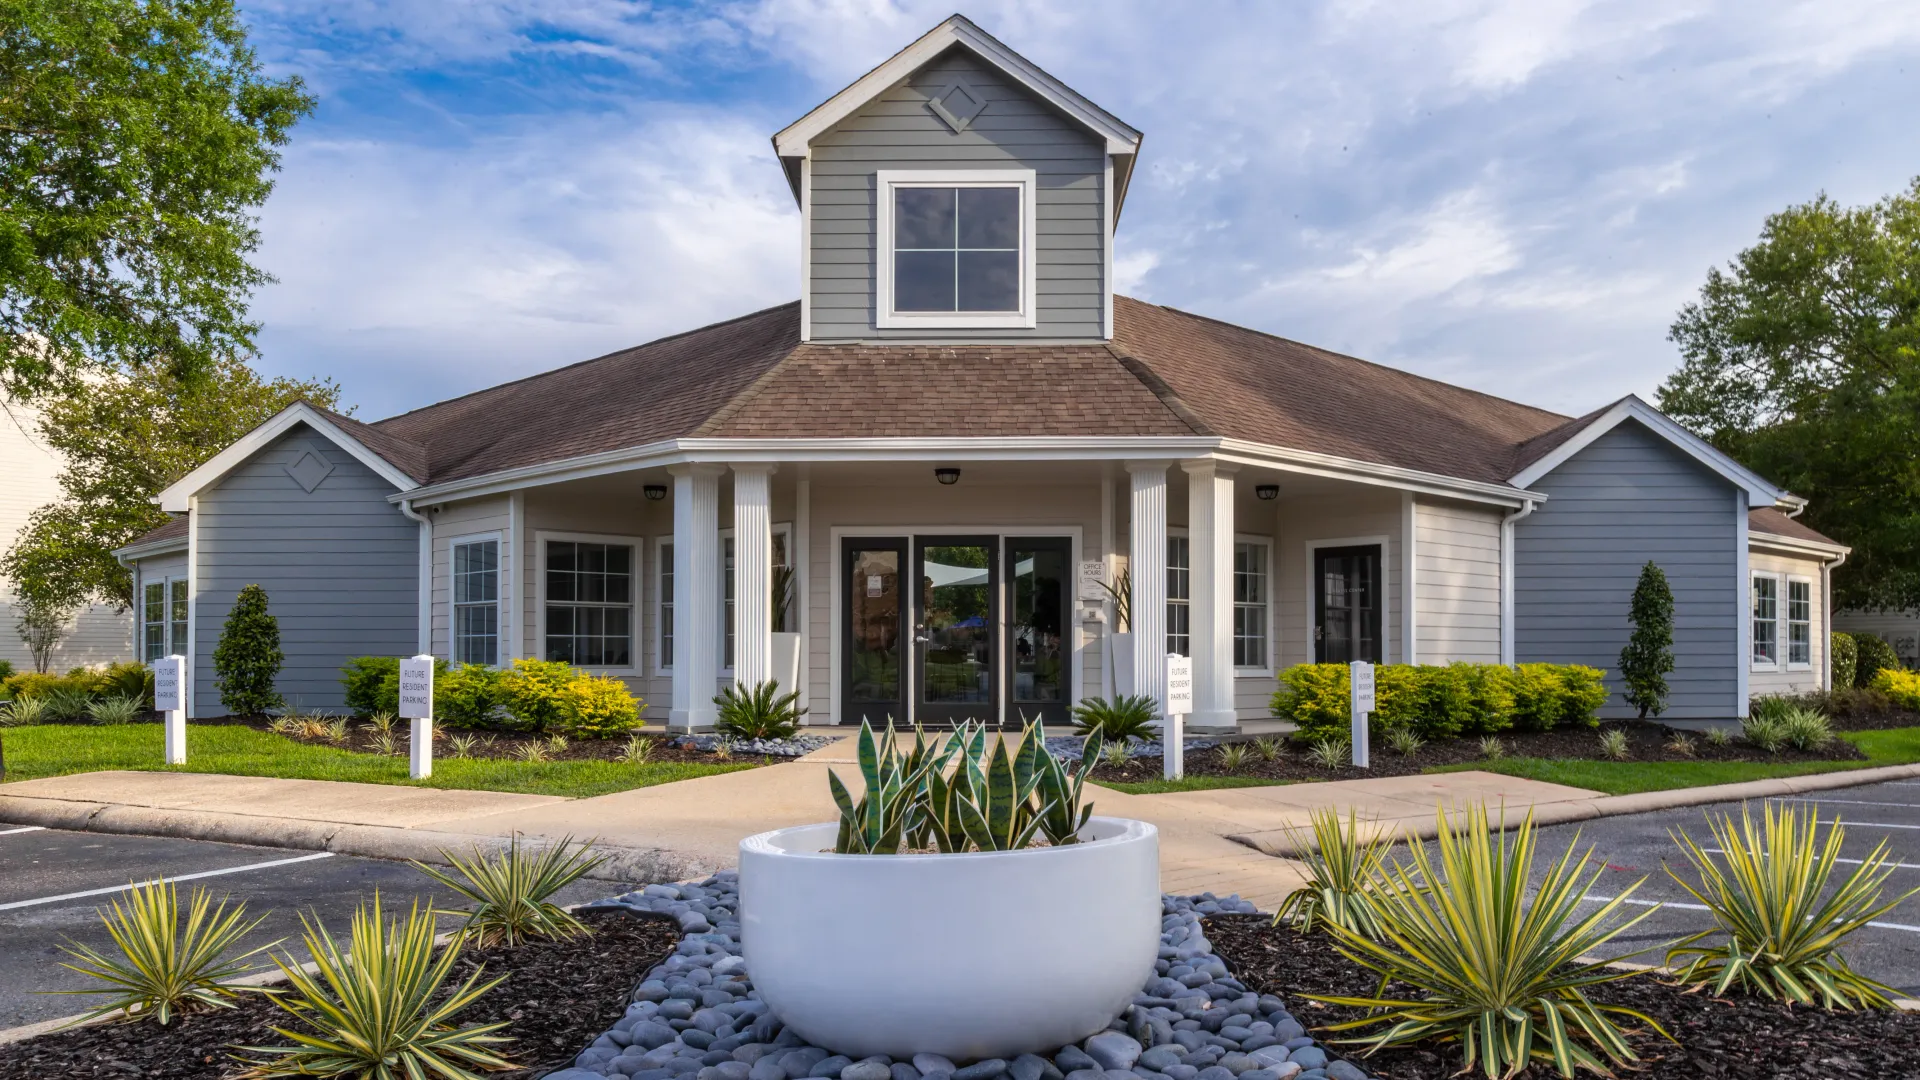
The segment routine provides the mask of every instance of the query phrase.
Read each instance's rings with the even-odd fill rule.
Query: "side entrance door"
[[[996,726],[999,720],[999,538],[991,536],[920,536],[915,541],[914,643],[916,648],[915,721],[930,727],[945,727],[972,719]]]
[[[1313,561],[1314,599],[1314,657],[1318,663],[1382,662],[1382,610],[1383,600],[1382,559],[1380,545],[1314,549]]]
[[[1006,657],[1008,696],[1006,719],[1008,726],[1038,720],[1057,728],[1070,721],[1070,625],[1072,572],[1070,538],[1007,537],[1005,541],[1008,613]]]
[[[911,578],[907,576],[908,543],[905,538],[860,538],[847,538],[843,543],[842,577],[844,593],[842,656],[843,713],[839,722],[856,725],[864,718],[877,730],[883,730],[889,721],[902,728],[910,723],[906,706],[907,643],[907,612]]]

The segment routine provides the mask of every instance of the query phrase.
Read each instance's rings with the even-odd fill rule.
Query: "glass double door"
[[[1064,723],[1070,703],[1068,626],[1071,546],[1067,537],[922,536],[911,538],[850,538],[844,541],[843,723],[911,723],[942,727],[970,720],[1013,726],[1023,719]]]

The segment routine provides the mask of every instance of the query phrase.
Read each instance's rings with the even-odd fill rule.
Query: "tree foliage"
[[[59,478],[63,499],[37,510],[15,544],[0,560],[0,571],[22,593],[69,612],[95,599],[125,607],[132,602],[130,574],[110,552],[165,522],[168,516],[151,501],[155,494],[297,399],[332,408],[338,405],[339,388],[328,380],[263,379],[239,360],[221,359],[200,375],[184,378],[161,366],[78,381],[39,402],[38,432],[43,442],[66,461]]]
[[[1665,676],[1674,670],[1673,637],[1674,599],[1664,571],[1650,560],[1642,569],[1631,599],[1629,617],[1634,629],[1620,656],[1621,675],[1626,687],[1624,697],[1628,704],[1638,709],[1640,717],[1657,716],[1664,711],[1669,688]]]
[[[1669,332],[1684,361],[1658,392],[1660,407],[1748,466],[1812,500],[1802,520],[1853,546],[1854,554],[1834,578],[1836,606],[1920,609],[1920,431],[1920,183],[1919,178],[1907,190],[1867,207],[1845,208],[1825,196],[1769,217],[1757,244],[1739,254],[1725,270],[1711,269],[1697,301],[1684,307]]]
[[[27,398],[87,369],[162,366],[184,375],[250,353],[255,326],[246,319],[246,299],[269,278],[248,261],[259,241],[253,211],[267,199],[289,129],[314,106],[298,78],[265,79],[230,0],[0,0],[0,385],[13,399]]]
[[[258,715],[283,703],[274,685],[284,661],[277,619],[269,613],[267,593],[259,584],[249,584],[241,589],[226,621],[212,657],[216,684],[223,705],[237,715]]]

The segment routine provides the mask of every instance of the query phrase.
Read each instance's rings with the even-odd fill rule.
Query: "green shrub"
[[[1831,688],[1849,688],[1857,686],[1858,647],[1851,635],[1845,632],[1835,631],[1830,634],[1831,664]]]
[[[1891,645],[1880,637],[1865,633],[1852,634],[1856,645],[1857,653],[1855,686],[1872,686],[1875,676],[1882,670],[1900,670],[1902,666]]]
[[[1623,696],[1628,704],[1638,709],[1640,718],[1658,715],[1665,710],[1669,690],[1665,676],[1674,670],[1673,641],[1673,596],[1664,572],[1650,560],[1643,568],[1631,598],[1629,620],[1635,627],[1620,657],[1621,675],[1626,688]]]
[[[348,660],[341,670],[340,680],[344,688],[345,705],[357,716],[370,716],[378,712],[398,713],[398,675],[399,657],[363,656]],[[389,675],[393,680],[390,698],[383,682]],[[436,663],[436,681],[438,680],[440,665]]]
[[[153,699],[153,672],[146,664],[131,661],[113,663],[100,670],[96,678],[96,693],[104,696],[133,698],[144,708],[151,708]]]
[[[433,709],[436,722],[449,728],[490,729],[501,727],[501,671],[486,665],[469,663],[450,668],[437,660],[434,680]],[[397,667],[394,676],[394,699],[397,710]]]
[[[74,721],[87,717],[93,700],[87,691],[73,684],[52,689],[44,699],[47,718],[54,721]]]
[[[605,738],[625,734],[640,725],[641,706],[619,678],[578,673],[562,688],[560,697],[561,713],[556,730],[585,738]]]
[[[1605,687],[1603,670],[1581,665],[1521,664],[1516,666],[1515,724],[1528,730],[1545,731],[1564,725],[1580,724],[1590,727],[1598,726],[1597,710],[1606,702],[1609,693]]]
[[[7,677],[4,684],[10,698],[32,697],[44,700],[57,693],[65,693],[92,696],[92,680],[82,677],[49,673],[26,672]]]
[[[1884,695],[1891,703],[1906,709],[1920,711],[1920,672],[1884,669],[1876,674],[1869,689]]]
[[[562,728],[565,712],[564,693],[576,674],[566,662],[516,659],[510,669],[502,673],[500,683],[501,699],[508,713],[509,722],[504,725],[509,730],[538,733]]]
[[[1155,724],[1158,706],[1154,699],[1145,695],[1122,695],[1112,701],[1098,697],[1086,698],[1072,709],[1077,734],[1084,737],[1098,733],[1103,742],[1123,746],[1131,739],[1154,740],[1160,734]]]
[[[3,683],[5,679],[9,678],[15,674],[15,670],[11,661],[0,659],[0,683]]]
[[[592,843],[573,848],[571,836],[537,850],[522,850],[516,833],[505,852],[488,853],[476,846],[469,858],[441,850],[442,860],[454,873],[417,861],[412,866],[473,902],[463,930],[482,948],[516,945],[527,940],[556,940],[588,935],[591,931],[570,913],[551,902],[551,897],[606,862],[606,857],[592,854]]]
[[[1376,706],[1369,727],[1376,736],[1407,729],[1426,740],[1495,734],[1517,726],[1536,731],[1572,723],[1598,724],[1594,713],[1607,699],[1602,670],[1578,665],[1522,664],[1514,668],[1461,662],[1445,665],[1383,665],[1375,668]],[[1281,688],[1271,700],[1274,716],[1295,720],[1302,741],[1350,732],[1348,667],[1341,664],[1315,664],[1290,667],[1280,674]]]
[[[210,892],[195,886],[184,914],[173,881],[152,881],[128,887],[126,908],[118,899],[111,900],[112,912],[98,911],[117,952],[111,955],[75,941],[61,948],[76,961],[60,964],[103,985],[51,993],[104,995],[108,998],[87,1012],[89,1020],[121,1009],[132,1020],[152,1019],[164,1027],[178,1014],[194,1009],[231,1008],[238,993],[265,990],[236,981],[248,970],[247,960],[278,942],[233,955],[244,938],[266,918],[245,919],[245,905],[212,904]]]
[[[742,739],[788,739],[797,733],[801,715],[806,711],[798,706],[798,692],[780,694],[777,680],[768,680],[746,689],[736,684],[728,687],[713,700],[718,708],[716,727],[721,734]]]
[[[256,583],[242,588],[226,621],[219,641],[213,652],[215,682],[223,705],[238,715],[259,715],[284,703],[274,686],[284,660],[277,620],[269,613],[267,593]]]

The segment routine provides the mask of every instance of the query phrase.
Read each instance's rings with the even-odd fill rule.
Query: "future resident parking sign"
[[[423,719],[432,717],[434,660],[430,655],[401,658],[399,677],[399,703],[400,717],[404,719]]]

